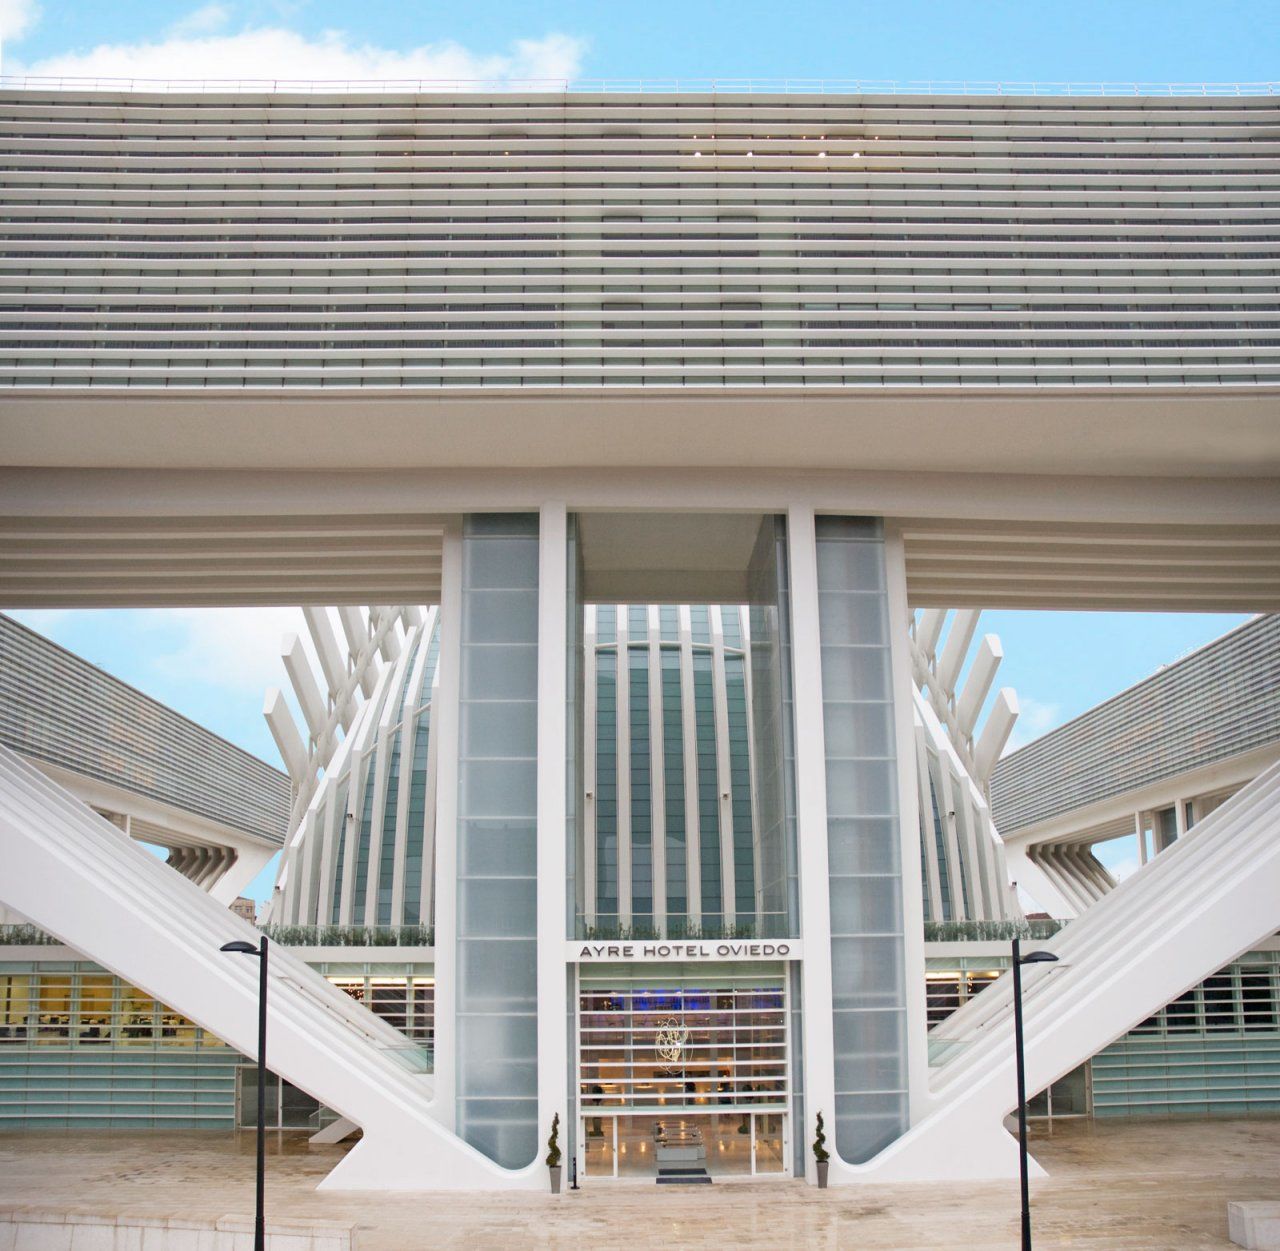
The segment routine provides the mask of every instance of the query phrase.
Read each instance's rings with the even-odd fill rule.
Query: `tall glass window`
[[[684,753],[683,714],[679,650],[665,649],[661,652],[666,866],[668,934],[678,934],[687,924],[688,895],[687,864],[686,797]]]
[[[745,660],[742,655],[726,654],[725,660],[730,766],[730,783],[733,838],[734,882],[736,917],[735,924],[754,931],[756,923],[756,856],[751,793],[751,750],[749,738],[745,670]]]
[[[634,647],[629,650],[630,708],[630,803],[632,910],[632,924],[644,930],[653,924],[653,827],[650,741],[649,660],[647,647]]]
[[[723,922],[723,900],[721,866],[721,834],[719,812],[719,785],[715,721],[713,656],[708,652],[695,652],[693,656],[696,743],[698,767],[698,800],[700,847],[702,926],[713,928]]]
[[[830,517],[817,521],[817,561],[827,788],[835,1069],[835,1131],[839,1154],[850,1163],[863,1163],[899,1137],[907,1128],[906,1021],[898,807],[884,550],[880,524],[861,519]]]
[[[596,893],[599,922],[603,927],[617,922],[618,902],[617,674],[617,652],[600,652],[597,663],[596,711],[596,780],[595,803],[596,829]]]
[[[536,915],[538,524],[536,515],[468,516],[463,539],[458,810],[457,953],[457,1126],[463,1139],[505,1167],[519,1168],[531,1163],[538,1150]]]

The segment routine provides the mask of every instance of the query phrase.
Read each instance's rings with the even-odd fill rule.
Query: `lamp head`
[[[1060,957],[1050,952],[1042,950],[1038,950],[1020,957],[1019,963],[1024,965],[1028,964],[1057,962]]]
[[[226,952],[239,953],[256,955],[260,954],[259,948],[244,940],[236,940],[222,945],[219,951]]]

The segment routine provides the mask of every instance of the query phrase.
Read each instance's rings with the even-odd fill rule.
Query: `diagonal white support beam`
[[[305,783],[312,768],[306,748],[288,707],[279,688],[268,688],[264,704],[263,714],[291,779],[297,784]]]
[[[290,633],[284,636],[281,655],[283,663],[297,698],[313,742],[319,744],[325,736],[328,718],[326,702],[317,685],[304,649],[297,634]]]
[[[947,614],[945,609],[924,609],[916,619],[915,640],[921,652],[926,658],[932,660],[936,655],[937,646]]]
[[[329,688],[330,697],[334,698],[342,686],[346,675],[346,665],[327,610],[321,607],[305,606],[303,613],[318,656],[323,676]],[[355,712],[354,706],[349,706],[340,710],[343,729],[348,729]]]
[[[991,711],[974,751],[975,781],[985,787],[1010,735],[1019,714],[1017,697],[1012,688],[1001,688],[997,695]]]
[[[994,634],[986,634],[981,641],[956,705],[956,720],[961,733],[966,736],[973,736],[979,714],[993,683],[1003,656],[1003,650],[999,638]]]
[[[979,610],[959,610],[954,615],[937,666],[937,676],[939,684],[949,697],[953,696],[960,671],[970,646],[981,614]]]

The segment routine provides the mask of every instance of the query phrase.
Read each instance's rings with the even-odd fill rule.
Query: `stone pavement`
[[[358,1222],[360,1251],[519,1251],[524,1248],[571,1251],[743,1251],[797,1247],[844,1251],[1016,1250],[1018,1243],[1016,1182],[1008,1185],[880,1186],[819,1192],[795,1181],[724,1183],[682,1191],[641,1182],[598,1182],[576,1193],[480,1195],[333,1195],[313,1191],[342,1148],[309,1149],[301,1137],[272,1138],[268,1188],[268,1216]],[[1092,1248],[1096,1251],[1188,1251],[1228,1247],[1226,1213],[1228,1199],[1280,1199],[1280,1119],[1063,1122],[1035,1134],[1034,1151],[1052,1176],[1032,1185],[1036,1251]],[[252,1212],[253,1137],[246,1134],[72,1132],[0,1133],[0,1205],[54,1205],[124,1214],[219,1216]]]

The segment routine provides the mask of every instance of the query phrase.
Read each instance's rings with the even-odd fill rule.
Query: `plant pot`
[[[561,1193],[562,1172],[562,1166],[558,1165],[549,1167],[551,1190],[552,1194],[557,1194]]]
[[[828,1183],[829,1161],[820,1161],[816,1163],[817,1183],[819,1189],[827,1189]]]

